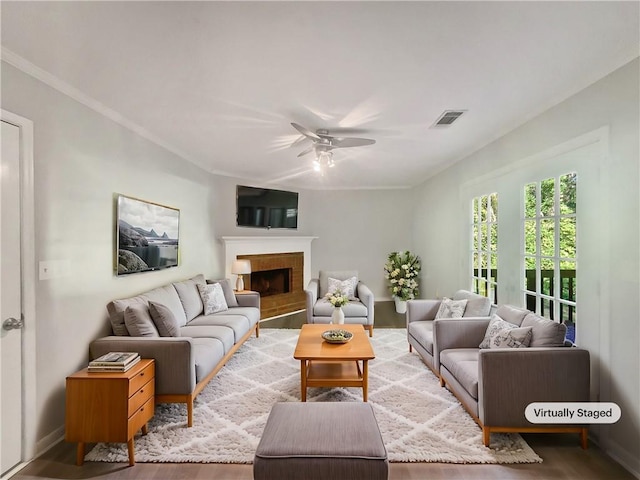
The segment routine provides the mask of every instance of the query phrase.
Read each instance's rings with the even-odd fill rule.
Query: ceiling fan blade
[[[297,157],[301,157],[313,151],[315,146],[313,144],[312,146],[302,152],[297,155]]]
[[[291,123],[292,126],[302,134],[305,136],[315,140],[319,140],[322,138],[321,137],[304,127],[300,125],[295,123]]]
[[[334,148],[341,148],[362,146],[371,145],[376,143],[376,141],[372,139],[349,137],[341,138],[335,137],[332,142],[331,146]]]

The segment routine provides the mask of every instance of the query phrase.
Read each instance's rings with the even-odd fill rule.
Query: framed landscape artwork
[[[117,275],[124,275],[173,267],[178,266],[179,238],[179,223],[180,211],[177,209],[130,197],[118,195],[117,202],[116,240]]]

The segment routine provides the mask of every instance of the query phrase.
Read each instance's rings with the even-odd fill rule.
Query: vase
[[[332,321],[331,323],[336,324],[344,324],[344,317],[345,319],[344,313],[341,307],[335,307],[331,317]]]
[[[394,297],[395,305],[396,312],[402,314],[406,313],[407,307],[407,302],[397,297]]]

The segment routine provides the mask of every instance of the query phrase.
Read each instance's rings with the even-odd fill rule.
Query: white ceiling
[[[639,55],[639,2],[13,2],[2,0],[2,57],[55,83],[60,80],[89,103],[98,101],[109,115],[209,171],[248,179],[252,182],[302,188],[389,188],[415,185],[509,131]],[[290,145],[300,137],[290,122],[347,136],[375,138],[375,145],[334,151],[337,165],[322,178],[311,170],[312,155],[296,158],[309,143]],[[429,128],[445,109],[468,109],[455,125],[443,130]]]

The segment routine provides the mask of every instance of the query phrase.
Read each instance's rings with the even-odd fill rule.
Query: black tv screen
[[[237,185],[237,225],[245,227],[268,228],[280,228],[297,229],[298,211],[298,193],[296,192]]]

